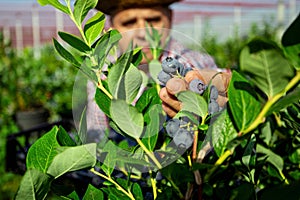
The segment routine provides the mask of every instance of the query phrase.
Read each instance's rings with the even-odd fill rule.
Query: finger
[[[188,83],[190,83],[192,80],[197,79],[201,80],[202,81],[206,84],[207,84],[204,77],[200,74],[199,70],[195,69],[192,70],[186,73],[185,77],[185,81]]]
[[[166,87],[165,87],[161,89],[159,95],[162,101],[166,104],[171,108],[175,110],[179,111],[181,107],[181,102],[178,101],[176,97],[172,95],[168,92]]]
[[[178,111],[176,111],[170,107],[169,106],[169,105],[163,102],[162,105],[163,110],[167,113],[166,114],[172,118],[176,115]]]
[[[170,79],[166,84],[167,91],[171,94],[174,95],[178,94],[179,92],[187,90],[187,86],[188,86],[185,80],[184,79],[175,77],[175,78]]]

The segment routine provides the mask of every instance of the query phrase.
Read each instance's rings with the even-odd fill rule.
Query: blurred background
[[[22,172],[12,168],[6,163],[19,159],[24,161],[25,157],[19,156],[17,159],[15,153],[21,150],[14,148],[18,145],[22,146],[31,142],[25,137],[17,140],[13,137],[17,133],[24,132],[38,124],[53,123],[63,120],[72,120],[72,95],[74,81],[78,70],[61,59],[53,49],[52,38],[58,38],[57,31],[63,31],[78,34],[74,25],[67,16],[49,6],[41,7],[36,0],[0,0],[0,123],[0,165],[0,199],[13,199],[22,176]],[[282,33],[299,13],[300,9],[300,0],[192,0],[184,0],[179,3],[173,4],[174,16],[173,29],[193,39],[182,41],[191,48],[197,50],[199,45],[215,58],[216,62],[220,67],[229,68],[238,68],[238,61],[239,51],[245,43],[254,37],[260,37],[267,38],[279,43]],[[14,138],[8,144],[8,138]],[[93,15],[96,9],[88,14]],[[200,44],[195,45],[192,41],[195,41]],[[10,154],[11,150],[16,151]],[[34,114],[30,118],[29,114]]]

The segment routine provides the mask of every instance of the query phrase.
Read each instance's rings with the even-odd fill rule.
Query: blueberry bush
[[[147,87],[135,103],[143,81],[143,76],[137,68],[143,56],[141,48],[129,46],[127,51],[118,57],[115,62],[110,62],[108,58],[121,38],[121,34],[115,30],[103,31],[106,16],[100,12],[85,21],[87,13],[96,6],[97,0],[76,0],[73,6],[69,0],[62,4],[56,0],[38,0],[41,5],[49,4],[70,16],[81,35],[77,36],[64,32],[59,32],[61,39],[71,48],[78,51],[80,56],[76,56],[64,45],[54,39],[54,45],[57,51],[65,60],[81,70],[97,87],[95,97],[97,104],[109,119],[110,127],[117,133],[123,136],[123,140],[117,142],[106,137],[98,143],[85,143],[86,133],[84,126],[84,110],[78,131],[73,138],[61,127],[55,127],[35,142],[29,149],[26,162],[27,170],[16,195],[16,199],[46,199],[50,194],[66,199],[284,199],[299,199],[300,173],[300,134],[299,113],[300,47],[299,32],[300,16],[291,24],[282,37],[282,45],[259,38],[254,39],[241,49],[238,69],[232,71],[232,76],[227,90],[228,104],[221,108],[216,104],[217,92],[212,84],[205,85],[198,79],[190,85],[190,89],[180,93],[176,96],[182,103],[182,110],[170,120],[163,111],[158,93],[160,86],[172,77],[180,81],[190,69],[183,71],[180,63],[169,56],[153,74],[159,75],[149,79]],[[69,176],[76,173],[82,177],[80,184]],[[150,61],[149,66],[158,67],[158,58],[154,56],[154,61]],[[154,40],[160,37],[158,33],[152,30]],[[159,52],[154,48],[154,54]],[[108,66],[104,73],[104,66]]]

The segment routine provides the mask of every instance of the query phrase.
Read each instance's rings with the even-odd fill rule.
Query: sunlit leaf
[[[66,173],[69,172],[92,167],[96,164],[96,144],[94,143],[89,143],[89,144],[78,146],[72,147],[68,147],[64,148],[64,150],[56,156],[54,158],[47,171],[47,173],[51,175],[56,178],[57,178]]]
[[[57,152],[56,148],[60,147],[59,143],[57,141],[57,134],[59,130],[57,126],[55,126],[49,132],[44,135],[31,146],[28,152],[26,159],[26,164],[28,169],[36,169],[42,172],[46,173],[49,166],[58,152]]]
[[[241,131],[242,131],[249,127],[259,113],[261,108],[260,103],[255,92],[249,83],[245,78],[235,71],[233,71],[231,80],[229,85],[228,92],[229,105],[233,115],[234,121],[240,132]]]
[[[142,113],[139,113],[136,108],[128,104],[123,100],[112,100],[110,110],[111,117],[113,121],[117,124],[120,129],[130,136],[134,138],[138,138],[141,136],[144,126],[144,119]]]
[[[84,33],[86,37],[88,44],[91,45],[100,35],[103,30],[105,23],[105,16],[103,13],[99,12],[97,12],[94,16],[88,19],[84,27]]]
[[[51,182],[53,178],[46,174],[34,169],[30,169],[26,171],[25,175],[24,175],[20,184],[20,188],[19,188],[15,198],[17,200],[40,200],[45,199],[50,188]]]
[[[59,0],[37,0],[40,5],[44,6],[49,4],[50,5],[51,5],[61,11],[69,15],[70,13],[70,12],[67,6],[64,5],[59,2]]]
[[[74,17],[78,25],[81,25],[82,22],[86,16],[89,11],[96,6],[98,1],[96,0],[76,0],[74,5],[74,9],[73,14],[74,12]]]
[[[240,67],[243,72],[250,76],[252,82],[262,91],[267,95],[269,99],[280,92],[285,88],[289,81],[294,75],[294,71],[289,62],[285,59],[281,50],[277,46],[272,43],[267,42],[262,40],[253,40],[241,51],[240,58]]]
[[[183,111],[187,111],[191,113],[193,113],[199,116],[203,117],[207,115],[208,107],[207,108],[207,103],[203,97],[191,91],[182,91],[184,92],[180,92],[177,97],[179,101],[183,102],[182,103],[182,107],[181,110]]]

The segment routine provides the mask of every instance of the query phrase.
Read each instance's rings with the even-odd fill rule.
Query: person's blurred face
[[[152,55],[150,50],[149,45],[145,37],[146,35],[145,27],[152,25],[153,27],[158,29],[163,35],[161,40],[163,44],[168,36],[168,31],[171,27],[171,12],[168,8],[158,7],[153,8],[132,8],[120,11],[113,15],[111,20],[112,24],[112,28],[116,29],[122,33],[122,38],[119,44],[122,51],[126,50],[132,40],[133,44],[140,47],[143,47],[143,51],[148,59],[152,59]],[[143,59],[142,63],[145,63],[147,61]]]

